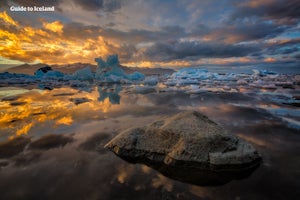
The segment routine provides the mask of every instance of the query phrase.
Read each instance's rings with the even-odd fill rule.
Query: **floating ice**
[[[272,75],[276,75],[277,73],[272,71],[264,70],[260,70],[254,69],[252,70],[255,76],[256,75],[261,76]]]
[[[34,74],[36,78],[50,78],[54,79],[56,78],[60,78],[64,77],[64,73],[57,71],[51,70],[53,69],[49,66],[45,66],[45,67],[40,68],[37,70],[36,70]]]
[[[134,72],[133,74],[126,74],[122,68],[120,66],[118,58],[118,55],[111,55],[109,56],[108,56],[106,61],[105,61],[101,58],[95,58],[95,62],[96,61],[98,66],[96,72],[95,78],[102,81],[107,82],[120,82],[125,79],[125,80],[128,79],[133,81],[142,80],[146,77],[142,74],[138,72]]]
[[[74,72],[71,77],[74,79],[81,80],[92,80],[94,79],[94,75],[89,67],[88,67],[81,69]]]
[[[171,78],[184,79],[190,78],[191,79],[206,79],[212,76],[210,75],[212,74],[208,73],[207,69],[193,68],[183,68],[185,69],[180,69],[180,70],[176,72],[171,75]]]
[[[50,70],[44,72],[43,70],[39,69],[34,73],[36,78],[50,78],[54,79],[56,78],[60,78],[64,77],[64,73],[58,71]]]
[[[52,68],[51,67],[46,65],[45,67],[39,68],[39,69],[35,71],[34,75],[38,76],[42,76],[40,75],[47,73],[48,71],[52,71]]]
[[[248,85],[248,81],[244,79],[239,79],[237,82],[238,85]]]
[[[128,79],[133,81],[137,81],[145,79],[145,77],[142,73],[136,72],[133,73],[128,75],[127,76]]]
[[[145,78],[143,82],[146,86],[147,85],[153,86],[158,84],[158,77],[153,76],[149,76]]]
[[[199,88],[199,85],[191,85],[189,90],[186,92],[189,94],[197,94],[205,92],[207,92],[207,90],[203,88]]]

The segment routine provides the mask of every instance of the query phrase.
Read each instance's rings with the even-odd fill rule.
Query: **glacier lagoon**
[[[1,180],[0,189],[2,197],[6,199],[24,198],[29,199],[121,199],[269,199],[293,199],[299,196],[299,141],[300,118],[299,101],[300,76],[296,74],[280,74],[258,70],[250,74],[225,72],[219,73],[192,68],[178,71],[168,76],[153,76],[132,82],[113,83],[47,77],[35,78],[24,75],[2,73],[0,81],[0,121],[0,176]],[[262,154],[263,164],[247,179],[232,181],[224,185],[215,187],[202,187],[173,180],[146,166],[139,164],[135,165],[125,162],[103,148],[104,144],[121,131],[131,127],[144,125],[154,121],[163,116],[167,116],[185,110],[198,110],[231,132],[252,144]]]

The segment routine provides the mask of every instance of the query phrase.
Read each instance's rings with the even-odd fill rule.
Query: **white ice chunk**
[[[252,70],[254,73],[254,75],[259,76],[276,75],[277,73],[276,72],[265,70],[260,70],[254,69]]]
[[[238,85],[248,85],[248,84],[247,80],[243,79],[239,79],[237,82]]]

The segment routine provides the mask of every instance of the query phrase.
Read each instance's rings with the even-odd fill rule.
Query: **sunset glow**
[[[224,66],[237,65],[280,65],[299,66],[299,23],[296,9],[288,9],[287,6],[296,8],[297,0],[288,0],[283,6],[282,1],[276,0],[261,1],[257,0],[251,0],[240,3],[212,1],[180,1],[176,2],[162,1],[113,1],[109,3],[75,0],[68,1],[62,0],[45,2],[49,6],[55,6],[55,12],[13,12],[9,6],[27,6],[37,2],[31,0],[26,2],[15,0],[0,4],[0,53],[1,59],[0,64],[19,63],[19,62],[32,63],[62,64],[79,62],[94,64],[94,57],[105,57],[111,54],[118,54],[122,64],[136,67],[180,67],[218,65]],[[275,10],[281,9],[281,13]]]

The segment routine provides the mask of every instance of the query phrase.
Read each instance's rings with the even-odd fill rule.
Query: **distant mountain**
[[[10,68],[17,66],[17,64],[0,64],[0,72],[2,72],[6,71]]]
[[[39,63],[41,64],[28,65],[30,64],[24,64],[14,67],[10,68],[4,71],[6,71],[12,73],[20,73],[25,74],[34,75],[34,72],[38,69],[47,65],[45,64]]]
[[[146,68],[132,67],[128,67],[120,65],[120,66],[125,72],[129,74],[134,72],[136,71],[142,73],[146,75],[155,75],[170,74],[174,72],[175,71],[171,69],[161,68]],[[49,66],[54,70],[60,71],[64,73],[73,73],[78,70],[86,67],[90,67],[93,72],[95,72],[97,67],[98,66],[86,63],[75,63],[71,64],[67,64],[57,65],[58,64],[52,65],[47,65]],[[41,63],[32,65],[28,64],[24,64],[14,67],[8,69],[5,71],[12,73],[21,73],[25,74],[34,75],[34,72],[40,68],[45,66],[48,64],[44,64]]]

